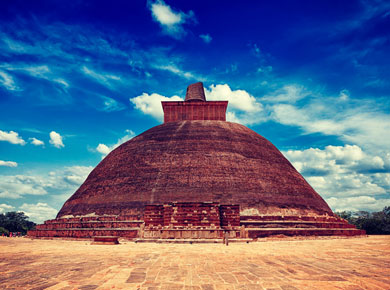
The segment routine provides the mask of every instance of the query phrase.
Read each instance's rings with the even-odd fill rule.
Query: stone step
[[[115,236],[127,238],[132,239],[137,237],[139,232],[139,228],[113,228],[109,229],[103,228],[97,228],[93,229],[89,228],[77,228],[73,229],[67,229],[45,230],[32,230],[28,232],[28,236],[37,238],[42,237],[58,237],[81,238],[92,238],[96,236]]]
[[[318,221],[286,220],[276,220],[271,221],[253,220],[244,220],[239,223],[247,228],[259,227],[264,228],[269,227],[273,228],[277,227],[283,228],[287,227],[294,228],[310,228],[308,227],[315,228],[355,228],[355,226],[344,222],[328,222]]]
[[[140,216],[132,215],[125,215],[121,216],[113,215],[106,215],[102,216],[93,216],[64,218],[60,218],[49,220],[47,220],[43,223],[47,224],[51,223],[64,222],[78,222],[99,221],[141,221]]]
[[[270,215],[256,216],[251,216],[241,215],[240,217],[240,221],[252,220],[267,221],[289,220],[292,221],[300,220],[303,221],[316,221],[333,222],[331,221],[338,222],[346,222],[345,220],[336,216],[274,216]]]
[[[218,239],[223,238],[225,230],[220,228],[211,228],[206,229],[198,228],[171,228],[151,229],[145,228],[143,234],[143,238],[160,239]],[[240,230],[229,230],[230,236],[232,238],[240,238]]]
[[[325,228],[246,228],[245,230],[248,238],[257,238],[266,237],[274,235],[297,236],[346,236],[365,235],[365,230],[360,230],[353,228],[331,228],[333,229]]]
[[[139,239],[135,239],[134,242],[139,243],[173,243],[184,244],[203,243],[223,243],[223,239],[169,239],[149,238],[141,238]],[[253,239],[228,239],[229,243],[234,243],[241,242],[246,243],[253,242]]]
[[[56,222],[50,223],[38,225],[37,224],[36,229],[41,230],[47,229],[47,230],[75,228],[127,228],[140,227],[143,223],[143,221],[98,221],[74,222],[76,221],[69,222],[65,222],[60,221]]]

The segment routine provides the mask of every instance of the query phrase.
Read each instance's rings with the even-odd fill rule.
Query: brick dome
[[[238,204],[242,214],[253,215],[334,215],[327,204],[313,189],[274,145],[259,134],[240,124],[215,120],[183,120],[185,121],[168,122],[150,129],[115,149],[92,171],[86,180],[64,205],[57,216],[97,214],[142,214],[146,205],[170,202],[217,202],[221,204]]]

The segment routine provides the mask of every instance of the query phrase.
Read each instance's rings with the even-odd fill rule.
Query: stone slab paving
[[[390,236],[370,236],[355,238],[319,238],[307,240],[295,239],[268,239],[251,243],[232,243],[227,246],[220,244],[171,244],[137,243],[121,241],[121,245],[93,245],[88,241],[44,240],[33,240],[26,238],[0,238],[0,289],[58,289],[67,290],[78,289],[85,290],[118,289],[198,289],[202,290],[223,289],[281,289],[285,290],[306,289],[390,289]]]

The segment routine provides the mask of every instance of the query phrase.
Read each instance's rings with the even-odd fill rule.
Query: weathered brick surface
[[[179,203],[167,203],[163,205],[149,205],[145,206],[144,219],[146,227],[158,227],[181,228],[207,228],[214,227],[212,228],[229,227],[240,227],[239,205],[219,205],[218,203],[184,202]]]
[[[187,87],[186,95],[185,100],[186,102],[193,101],[206,101],[203,84],[202,82],[199,82],[192,84]]]
[[[75,238],[92,238],[96,236],[115,236],[122,237],[130,239],[136,238],[138,235],[139,228],[133,229],[66,229],[44,230],[34,230],[28,232],[28,236],[33,237],[41,238],[48,237]]]
[[[236,227],[240,226],[240,212],[239,205],[221,205],[219,208],[220,212],[221,226],[224,227]]]
[[[211,101],[203,102],[199,101],[187,102],[177,102],[167,101],[162,103],[164,114],[164,123],[169,122],[173,122],[187,120],[213,120],[226,121],[226,111],[228,103],[227,101]]]
[[[184,121],[180,122],[171,122],[152,128],[115,149],[93,170],[85,182],[64,205],[58,215],[84,215],[92,212],[99,215],[108,214],[127,214],[142,215],[146,204],[163,204],[169,202],[217,202],[221,204],[239,204],[244,215],[247,211],[250,215],[308,215],[333,214],[325,202],[312,188],[279,151],[266,139],[244,126],[234,123],[219,121]]]
[[[48,220],[43,224],[36,226],[36,229],[28,232],[28,236],[33,237],[52,237],[75,238],[92,238],[95,236],[116,236],[131,239],[135,238],[139,236],[140,227],[145,223],[141,220],[133,220],[139,216],[94,216],[92,217],[59,218],[52,220]]]
[[[352,236],[365,235],[365,231],[361,230],[351,229],[320,229],[316,228],[312,229],[303,229],[305,228],[293,229],[289,228],[285,229],[278,228],[266,229],[261,229],[255,228],[257,229],[247,229],[247,237],[255,239],[256,238],[260,238],[278,235],[291,236]]]

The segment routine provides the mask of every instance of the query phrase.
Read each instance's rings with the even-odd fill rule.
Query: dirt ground
[[[80,289],[84,290],[103,289],[279,289],[287,290],[298,289],[390,289],[390,236],[370,236],[353,238],[319,238],[307,240],[297,239],[271,239],[250,243],[231,243],[227,246],[220,244],[165,244],[122,242],[118,245],[93,245],[88,241],[44,240],[32,240],[28,238],[0,238],[0,289]]]

